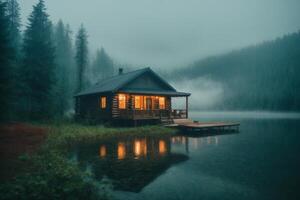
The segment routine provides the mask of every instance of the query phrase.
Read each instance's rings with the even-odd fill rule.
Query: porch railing
[[[125,119],[160,119],[164,118],[179,119],[185,118],[187,117],[187,113],[186,110],[180,110],[178,109],[170,111],[171,110],[130,110],[124,109],[126,110],[119,110],[119,117]]]
[[[171,115],[173,119],[183,119],[187,118],[187,110],[183,109],[174,109],[173,111],[172,109],[172,113]]]

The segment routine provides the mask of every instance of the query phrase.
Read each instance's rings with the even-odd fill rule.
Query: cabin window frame
[[[134,109],[137,110],[141,110],[142,109],[142,105],[143,97],[144,96],[136,95],[134,97]]]
[[[101,96],[100,99],[100,108],[102,109],[106,109],[107,107],[107,97],[105,96]]]
[[[126,94],[118,94],[118,109],[124,110],[125,108],[126,110]]]
[[[161,110],[165,110],[166,108],[166,98],[164,97],[159,97],[158,99],[159,109]]]

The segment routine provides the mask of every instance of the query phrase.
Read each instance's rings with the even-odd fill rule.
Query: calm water
[[[169,137],[123,137],[92,144],[78,146],[73,152],[73,156],[79,163],[83,170],[89,170],[94,174],[96,179],[100,180],[104,177],[111,179],[115,188],[115,197],[121,199],[177,199],[266,199],[300,199],[300,160],[299,156],[300,150],[300,119],[298,114],[246,113],[191,113],[191,118],[203,121],[221,120],[226,121],[241,121],[240,133],[221,135],[215,135],[199,137],[188,137],[181,135]]]

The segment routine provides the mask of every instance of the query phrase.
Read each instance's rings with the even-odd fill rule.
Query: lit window
[[[104,109],[106,108],[106,97],[101,97],[101,108]]]
[[[165,109],[165,97],[159,97],[159,109]]]
[[[154,101],[154,109],[159,109],[159,97],[157,96],[155,96]]]
[[[141,96],[134,96],[135,103],[134,107],[135,105],[135,109],[140,109],[141,107]]]
[[[118,95],[119,105],[119,109],[126,109],[126,98],[125,94],[120,94]]]

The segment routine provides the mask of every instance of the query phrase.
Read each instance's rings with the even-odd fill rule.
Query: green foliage
[[[7,10],[6,8],[9,34],[8,34],[13,52],[13,58],[11,61],[11,75],[10,80],[11,84],[10,92],[11,90],[11,106],[9,107],[10,111],[11,114],[10,119],[18,119],[18,113],[20,106],[18,99],[19,101],[20,90],[22,83],[20,83],[20,79],[21,73],[20,75],[21,55],[21,30],[20,32],[21,26],[20,7],[18,1],[18,0],[6,0],[7,4]]]
[[[23,110],[26,114],[29,114],[28,118],[35,119],[43,119],[51,118],[53,114],[53,88],[55,81],[55,50],[52,38],[52,25],[46,12],[46,8],[43,0],[40,0],[33,8],[33,10],[28,20],[29,22],[24,35],[24,40],[23,49],[24,53],[23,64],[21,71],[22,77],[21,81],[23,86],[22,91],[22,105],[24,105]]]
[[[120,136],[124,135],[129,136],[145,136],[149,134],[152,136],[156,135],[160,136],[166,134],[170,134],[173,132],[168,128],[160,126],[145,126],[133,128],[108,128],[101,126],[89,126],[72,123],[57,123],[59,124],[48,126],[49,134],[48,138],[47,145],[52,148],[66,148],[78,143],[87,142],[87,143],[91,142],[105,138]]]
[[[45,0],[39,0],[37,4],[33,6],[33,10],[28,19],[28,23],[22,36],[20,29],[21,29],[20,8],[18,0],[0,0],[0,103],[0,120],[51,120],[55,118],[62,118],[68,114],[72,109],[73,105],[73,94],[81,90],[87,85],[97,79],[113,75],[113,62],[103,49],[97,53],[97,58],[94,64],[96,71],[93,71],[94,77],[87,73],[89,53],[88,49],[87,32],[83,25],[79,29],[75,42],[76,52],[74,50],[71,31],[69,26],[60,21],[53,28],[46,9]]]
[[[64,25],[61,19],[55,27],[54,35],[56,50],[56,60],[57,66],[56,73],[57,81],[54,88],[55,98],[53,98],[55,105],[55,112],[58,116],[62,117],[65,113],[67,111],[71,108],[72,98],[74,90],[74,83],[71,81],[75,79],[75,67],[72,42],[71,35],[71,31],[68,25]]]
[[[146,136],[148,135],[161,137],[163,135],[171,134],[173,130],[159,126],[149,126],[134,128],[106,128],[102,126],[88,126],[77,124],[70,122],[60,122],[48,124],[34,124],[48,129],[48,137],[45,143],[41,148],[39,152],[31,156],[25,154],[19,158],[23,161],[23,165],[26,171],[7,183],[0,184],[0,189],[1,199],[8,200],[22,199],[26,200],[33,199],[49,199],[53,200],[58,199],[112,199],[112,185],[107,179],[100,182],[96,181],[90,173],[81,170],[76,162],[70,160],[67,156],[68,149],[77,143],[88,143],[103,139],[108,139],[112,137],[121,136],[127,137],[136,136]]]
[[[12,46],[14,49],[16,54],[17,60],[20,56],[20,52],[21,36],[20,28],[21,28],[20,8],[19,4],[17,0],[7,0],[7,13],[8,21],[9,35]]]
[[[103,185],[93,181],[91,175],[80,170],[76,164],[68,160],[60,153],[48,149],[48,150],[29,158],[26,162],[31,166],[28,172],[15,178],[13,181],[8,184],[2,184],[0,187],[1,199],[13,200],[18,199],[49,199],[53,200],[58,199],[110,199],[109,192],[111,186],[107,184]]]
[[[86,30],[82,24],[76,36],[76,54],[77,72],[77,87],[76,91],[78,92],[82,90],[84,88],[85,82],[85,76],[86,70],[88,63],[88,47],[87,34]]]
[[[6,4],[1,1],[0,2],[0,121],[5,120],[10,111],[11,91],[12,66],[12,62],[11,62],[14,54],[11,45],[11,43],[9,35],[9,30],[8,17],[6,14]]]

